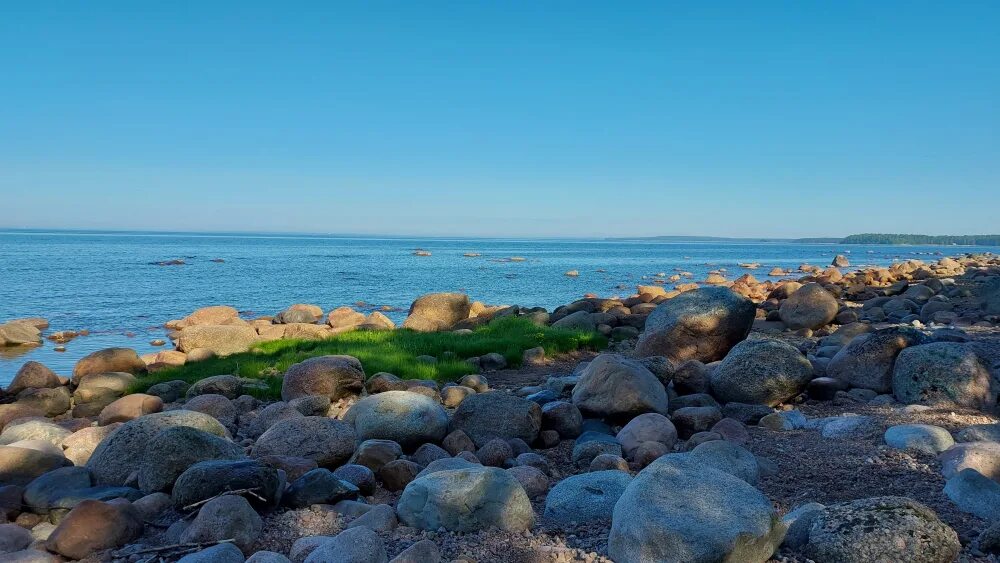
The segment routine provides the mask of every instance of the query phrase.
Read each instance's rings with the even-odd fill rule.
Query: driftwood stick
[[[239,489],[222,492],[212,497],[193,503],[182,508],[183,511],[187,511],[192,510],[218,498],[229,495],[242,495],[247,494],[266,504],[267,500],[257,493],[260,487],[255,487],[253,488]]]
[[[200,542],[196,542],[173,544],[163,546],[148,548],[127,554],[133,556],[137,555],[154,554],[160,555],[164,552],[179,550],[186,553],[196,551],[206,547],[227,543],[232,543],[236,540],[233,538],[223,540]],[[122,557],[126,555],[121,551],[112,553],[114,557]]]

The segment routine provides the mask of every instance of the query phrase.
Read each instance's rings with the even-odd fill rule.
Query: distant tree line
[[[960,245],[983,246],[1000,246],[1000,235],[931,235],[866,233],[847,236],[840,242],[844,244],[887,244],[891,245],[898,244],[921,245]]]

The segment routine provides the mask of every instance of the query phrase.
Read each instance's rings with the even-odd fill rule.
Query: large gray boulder
[[[751,485],[756,485],[759,478],[760,471],[757,459],[749,450],[726,440],[712,440],[698,445],[687,455],[690,461],[705,465],[737,477]]]
[[[372,530],[366,527],[360,526],[347,529],[334,537],[320,541],[317,546],[305,559],[305,563],[387,563],[388,557],[384,544],[380,537]]]
[[[761,339],[744,341],[733,348],[719,366],[711,374],[711,385],[713,393],[720,401],[770,405],[774,406],[792,398],[802,392],[812,378],[813,372],[812,364],[795,347],[778,340]]]
[[[719,470],[672,456],[666,456],[650,464],[633,479],[615,506],[608,544],[608,555],[617,563],[646,563],[652,561],[714,562],[721,561],[756,563],[767,561],[781,543],[784,528],[769,499],[756,489],[742,480]]]
[[[146,454],[147,446],[157,434],[168,428],[182,426],[193,428],[218,436],[227,437],[228,433],[225,427],[214,418],[206,414],[184,410],[176,410],[147,415],[127,422],[103,440],[94,451],[86,465],[92,471],[96,484],[123,486],[131,474],[138,470]],[[148,454],[155,455],[155,451]]]
[[[175,482],[171,495],[172,504],[177,508],[183,508],[218,495],[227,491],[235,491],[245,489],[253,489],[255,495],[248,498],[250,502],[259,507],[274,507],[280,499],[284,482],[276,469],[253,460],[214,460],[199,462],[187,468]]]
[[[808,283],[793,293],[780,304],[779,311],[779,316],[788,328],[795,330],[804,328],[815,329],[826,325],[833,321],[837,314],[839,306],[835,297],[818,283]]]
[[[636,353],[640,356],[665,356],[675,363],[696,359],[705,363],[716,361],[724,357],[731,348],[746,337],[752,326],[756,309],[752,301],[723,286],[691,290],[661,303],[647,318],[645,328],[636,345]]]
[[[826,368],[827,376],[847,382],[850,386],[874,390],[879,393],[890,393],[893,369],[897,355],[905,348],[926,343],[927,337],[922,333],[912,328],[904,327],[892,327],[860,335],[854,338],[831,359]]]
[[[407,485],[397,504],[397,511],[401,520],[408,526],[428,530],[443,528],[450,531],[468,532],[494,528],[510,531],[523,531],[531,528],[535,517],[529,498],[517,479],[502,469],[476,466],[467,468],[434,472],[414,480]]]
[[[451,420],[451,430],[461,430],[471,438],[478,449],[494,438],[510,439],[519,438],[530,444],[538,437],[542,422],[542,410],[538,404],[506,392],[490,391],[469,396],[458,407]]]
[[[910,563],[949,563],[955,560],[961,548],[956,532],[942,522],[931,509],[909,498],[892,496],[857,500],[826,506],[816,514],[809,529],[807,542],[803,549],[805,555],[815,561],[835,561],[839,563],[860,563],[906,561]]]
[[[224,438],[191,427],[177,426],[161,431],[150,442],[139,463],[138,482],[140,490],[147,494],[160,491],[169,492],[174,483],[187,468],[196,463],[209,460],[237,460],[246,457],[242,447]]]
[[[471,304],[467,295],[460,293],[432,293],[417,298],[411,305],[407,319],[403,323],[403,328],[421,331],[436,331],[448,329],[460,321],[469,318],[471,308]]]
[[[332,402],[342,398],[359,395],[364,389],[365,374],[361,362],[355,357],[344,355],[327,355],[310,358],[289,367],[283,378],[281,394],[282,400],[287,401],[298,398],[315,395],[328,396]]]
[[[262,435],[253,446],[251,454],[255,459],[271,455],[300,457],[315,460],[320,467],[333,469],[347,462],[354,453],[356,438],[354,428],[348,423],[334,419],[322,417],[304,417],[283,420],[275,424]]]
[[[263,521],[246,499],[237,495],[225,495],[208,501],[200,508],[197,515],[182,533],[180,539],[181,543],[196,543],[229,540],[244,553],[252,552],[252,547],[263,529]]]
[[[1000,484],[971,468],[965,468],[947,480],[943,493],[962,511],[972,514],[989,522],[1000,521]]]
[[[344,419],[347,423],[353,423],[359,440],[382,439],[395,441],[406,449],[411,450],[425,443],[438,443],[447,435],[449,421],[447,413],[438,402],[422,394],[406,391],[388,391],[364,398],[351,407]]]
[[[665,388],[656,376],[638,361],[630,360],[614,354],[601,354],[587,365],[582,372],[580,378],[572,393],[572,401],[583,413],[598,417],[630,417],[649,412],[667,414],[667,397]]]
[[[596,520],[610,520],[615,505],[633,478],[626,472],[617,470],[607,470],[573,475],[559,482],[548,493],[545,504],[544,517],[565,523],[574,522],[586,522]]]
[[[962,343],[936,342],[907,348],[899,353],[895,363],[892,379],[893,394],[901,403],[932,405],[955,405],[993,411],[997,403],[997,385],[989,369],[971,346]]]

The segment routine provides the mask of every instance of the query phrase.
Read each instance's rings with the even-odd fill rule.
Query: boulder
[[[538,404],[505,392],[491,391],[472,395],[463,401],[453,415],[450,426],[452,430],[461,430],[473,440],[477,447],[481,447],[490,440],[496,438],[510,439],[519,438],[530,444],[535,441],[541,428],[542,410]]]
[[[280,401],[271,404],[260,410],[248,425],[243,429],[243,433],[249,438],[256,439],[272,426],[281,420],[300,418],[306,416],[293,405],[286,402]]]
[[[72,509],[53,531],[45,542],[45,548],[70,559],[83,559],[96,552],[121,546],[138,538],[142,533],[144,527],[141,515],[130,503],[112,502],[102,502],[94,500],[85,500]]]
[[[665,356],[673,362],[678,363],[693,359],[707,363],[723,358],[734,345],[746,338],[754,320],[756,308],[750,300],[724,287],[711,287],[692,290],[661,303],[647,318],[645,328],[636,345],[636,353],[640,356]]]
[[[77,385],[84,376],[112,372],[121,372],[133,374],[138,374],[146,371],[145,364],[134,349],[117,347],[99,350],[88,355],[77,362],[74,368],[72,382]]]
[[[571,476],[557,483],[548,493],[545,503],[544,516],[563,523],[574,522],[578,523],[599,520],[611,520],[614,507],[633,478],[626,472],[615,470],[607,470],[580,474]]]
[[[259,337],[254,327],[243,325],[200,325],[185,328],[181,331],[177,341],[177,349],[182,352],[189,352],[196,349],[210,350],[215,356],[225,356],[248,351],[255,344],[259,341]]]
[[[284,376],[281,393],[283,401],[288,401],[301,397],[316,395],[328,396],[332,402],[347,397],[359,395],[364,388],[365,376],[361,362],[352,356],[340,355],[327,355],[310,358],[289,367]]]
[[[334,537],[320,542],[317,546],[305,559],[305,563],[386,563],[388,558],[383,541],[374,531],[366,527],[354,527],[343,531]]]
[[[391,440],[401,445],[404,449],[411,450],[425,443],[438,443],[447,435],[449,421],[447,413],[437,401],[420,394],[407,391],[388,391],[367,397],[354,404],[346,414],[344,420],[354,425],[358,438],[362,440],[373,439],[382,439]]]
[[[395,442],[388,440],[366,440],[358,446],[350,462],[367,467],[374,472],[378,472],[383,466],[390,462],[401,458],[403,454],[401,446]]]
[[[243,448],[233,442],[210,433],[186,426],[175,426],[161,431],[153,437],[140,460],[138,468],[138,486],[146,494],[159,491],[169,492],[177,478],[188,468],[198,462],[212,460],[238,460],[245,457]]]
[[[0,556],[27,549],[33,543],[34,539],[30,531],[15,524],[0,524]]]
[[[583,418],[579,408],[569,402],[563,401],[553,401],[542,406],[542,428],[546,430],[553,430],[557,432],[561,438],[568,439],[577,438],[582,432],[582,426]]]
[[[175,481],[171,495],[173,506],[180,509],[216,496],[227,491],[235,491],[245,489],[253,489],[256,494],[248,500],[257,507],[274,507],[280,499],[284,483],[277,470],[254,460],[214,460],[195,463],[186,469]]]
[[[400,518],[406,525],[424,530],[437,530],[442,527],[449,531],[466,532],[478,531],[495,527],[503,530],[520,532],[531,528],[535,517],[529,498],[517,479],[500,468],[478,466],[460,469],[435,472],[416,479],[407,485],[397,504],[397,511]]]
[[[327,317],[327,324],[334,329],[341,331],[356,328],[366,322],[366,316],[362,313],[356,311],[349,307],[340,307],[331,311]]]
[[[315,323],[323,317],[323,312],[322,308],[316,305],[306,304],[295,304],[280,312],[274,317],[273,322],[277,324],[286,324],[303,323],[310,324]]]
[[[991,479],[1000,482],[1000,443],[994,442],[967,442],[952,446],[938,455],[941,466],[942,475],[947,479],[952,477],[964,469],[970,468]]]
[[[677,440],[677,430],[671,421],[666,417],[658,413],[645,413],[634,418],[619,431],[616,437],[627,457],[631,457],[635,451],[645,442],[657,442],[663,444],[669,452]]]
[[[803,391],[813,376],[813,366],[796,348],[779,340],[761,339],[744,341],[733,348],[711,376],[712,392],[720,401],[759,404],[774,406],[794,397]]]
[[[24,447],[12,446],[0,446],[0,483],[7,485],[26,485],[37,477],[51,471],[71,464],[64,456],[45,451]],[[15,442],[23,444],[25,442]]]
[[[887,429],[884,435],[885,442],[889,446],[896,449],[916,451],[928,454],[935,455],[950,448],[955,443],[950,433],[946,429],[936,426],[921,424],[904,424],[893,426]]]
[[[0,324],[0,346],[38,345],[42,343],[41,333],[39,329],[28,322],[18,321],[11,321],[6,323]]]
[[[826,325],[833,321],[839,311],[839,305],[835,297],[818,283],[807,283],[782,302],[779,309],[779,316],[788,328],[793,330],[804,329],[816,329]]]
[[[28,361],[18,370],[13,379],[8,386],[6,390],[8,394],[15,395],[26,389],[33,388],[53,388],[61,386],[60,380],[57,374],[39,362],[33,361]]]
[[[180,426],[189,427],[219,436],[225,436],[229,433],[217,420],[205,414],[184,410],[176,410],[147,415],[127,422],[106,438],[97,446],[86,465],[92,472],[97,484],[120,486],[125,484],[131,474],[139,469],[148,444],[157,434],[168,428]]]
[[[740,446],[726,440],[713,440],[699,444],[686,454],[689,460],[724,472],[737,477],[751,485],[756,485],[760,474],[760,470],[757,459],[751,452]]]
[[[190,399],[202,395],[220,395],[232,401],[245,393],[245,388],[256,382],[252,380],[231,375],[218,375],[208,377],[197,381],[186,388],[185,396]]]
[[[177,560],[177,563],[243,563],[250,560],[245,559],[242,551],[237,547],[231,543],[223,543],[206,548],[187,555]]]
[[[802,551],[808,557],[816,561],[835,561],[839,563],[867,563],[877,561],[905,561],[913,563],[949,563],[955,560],[961,548],[956,532],[942,522],[931,509],[911,499],[903,497],[879,497],[857,500],[826,506],[816,514],[809,529],[807,542]]]
[[[599,417],[630,417],[649,412],[667,414],[667,397],[665,388],[655,375],[639,362],[611,354],[601,354],[587,365],[572,393],[572,402],[584,413]]]
[[[60,453],[63,440],[71,435],[70,431],[46,419],[26,419],[24,420],[17,420],[6,426],[0,436],[0,445],[10,445],[20,441],[29,440],[41,440],[58,447],[56,451]]]
[[[223,395],[210,393],[195,396],[189,399],[184,405],[185,409],[206,414],[214,418],[227,428],[231,429],[235,427],[236,419],[238,414],[237,409],[233,402]]]
[[[870,389],[879,393],[891,392],[893,370],[897,355],[905,348],[922,344],[928,339],[924,334],[912,328],[904,327],[892,327],[860,335],[854,338],[831,359],[826,368],[827,375],[845,382],[854,387]]]
[[[467,295],[459,293],[432,293],[420,297],[413,302],[409,310],[409,314],[402,327],[420,331],[436,331],[448,329],[453,325],[470,317],[471,304]]]
[[[907,348],[901,351],[896,359],[892,377],[892,393],[901,403],[932,405],[954,405],[993,411],[997,403],[998,386],[988,368],[970,345],[950,342],[936,342]]]
[[[158,397],[145,394],[137,393],[135,394],[127,395],[113,402],[104,408],[98,418],[98,423],[103,426],[117,422],[124,422],[150,414],[163,411],[163,401]]]
[[[972,514],[989,522],[1000,521],[1000,484],[984,476],[974,469],[968,468],[962,470],[947,480],[944,489],[944,494],[962,511]]]
[[[323,417],[304,417],[283,420],[273,425],[257,440],[251,452],[253,457],[258,458],[270,455],[292,455],[315,460],[320,467],[335,468],[350,459],[355,449],[355,432],[351,425],[342,421]]]
[[[303,508],[316,504],[334,504],[342,500],[358,498],[359,490],[354,484],[339,479],[334,473],[327,469],[318,468],[308,472],[292,482],[282,499],[284,505],[294,508]]]
[[[779,545],[785,530],[769,499],[756,489],[742,480],[722,471],[671,456],[666,456],[649,465],[632,480],[615,506],[608,542],[608,555],[618,563],[644,563],[650,561],[736,561],[750,563],[767,561]]]
[[[246,499],[237,495],[225,495],[208,501],[200,508],[197,515],[182,533],[180,539],[181,543],[195,543],[210,542],[231,539],[233,544],[243,552],[250,552],[255,542],[263,529],[263,521]]]
[[[209,306],[198,309],[183,319],[179,324],[183,327],[188,327],[202,325],[217,325],[242,324],[237,309],[230,306]]]

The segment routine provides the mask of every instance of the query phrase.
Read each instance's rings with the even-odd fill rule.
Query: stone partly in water
[[[813,376],[813,366],[796,348],[779,340],[761,339],[744,341],[733,348],[711,375],[711,385],[714,395],[722,401],[774,406],[794,397],[803,391]]]
[[[701,562],[718,561],[763,562],[769,559],[782,540],[784,527],[767,497],[744,481],[721,471],[675,457],[667,456],[651,464],[633,479],[614,508],[612,526],[608,542],[608,554],[617,563],[644,563],[650,561],[684,561]]]
[[[146,369],[145,364],[139,357],[135,350],[128,348],[108,348],[91,353],[78,361],[74,368],[72,379],[74,383],[79,383],[82,378],[87,375],[112,372],[122,372],[134,374],[143,373]]]
[[[915,563],[949,563],[955,560],[961,548],[956,532],[942,522],[932,510],[914,500],[903,497],[879,497],[839,503],[825,507],[816,514],[809,529],[807,542],[803,549],[804,554],[816,561],[835,561],[839,563],[868,563],[878,561],[905,561]]]
[[[467,532],[483,530],[494,527],[510,531],[523,531],[531,528],[535,517],[529,498],[516,478],[499,468],[483,467],[471,467],[462,469],[438,471],[416,479],[407,485],[397,504],[397,511],[401,520],[408,526],[428,530],[446,529],[450,531]]]
[[[225,356],[248,351],[255,344],[260,341],[259,335],[252,327],[237,325],[200,325],[183,329],[177,341],[178,351],[187,352],[197,349],[210,350],[215,356]]]
[[[893,370],[892,387],[896,400],[908,404],[941,405],[954,405],[987,410],[995,409],[997,401],[998,385],[987,367],[971,346],[961,343],[937,342],[907,348],[899,353]]]
[[[663,302],[647,318],[645,328],[636,345],[636,351],[639,356],[665,356],[676,363],[694,359],[707,363],[722,359],[734,345],[746,338],[752,326],[756,309],[752,301],[724,287],[695,289]]]

